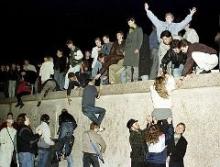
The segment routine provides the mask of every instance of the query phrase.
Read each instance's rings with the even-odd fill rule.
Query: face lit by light
[[[168,37],[164,36],[163,38],[162,36],[162,40],[165,45],[170,45],[170,44],[172,41],[172,37]]]
[[[167,15],[166,13],[165,19],[168,24],[172,23],[174,19],[173,15],[169,13]]]
[[[117,40],[119,41],[123,39],[123,35],[121,33],[117,33],[116,36]]]
[[[180,124],[180,125],[177,126],[175,130],[176,134],[183,134],[185,130],[185,127],[184,126]]]
[[[135,26],[134,25],[134,21],[130,20],[128,22],[128,26],[131,27]]]
[[[105,36],[103,37],[103,41],[105,44],[109,43],[109,38]]]
[[[189,46],[184,46],[186,47],[181,47],[180,49],[183,53],[187,53],[188,47]]]
[[[180,53],[180,49],[178,48],[173,48],[173,51],[176,53]]]
[[[96,40],[95,43],[97,47],[101,47],[101,41],[100,40]]]
[[[139,130],[140,128],[140,126],[138,122],[135,122],[132,126],[133,129],[135,130]]]

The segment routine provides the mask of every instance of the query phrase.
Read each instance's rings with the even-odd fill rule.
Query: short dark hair
[[[67,40],[66,45],[73,44],[74,46],[74,42],[71,40]]]
[[[98,40],[101,41],[100,37],[97,37],[93,40],[96,41]]]
[[[128,17],[127,19],[127,23],[128,21],[132,21],[136,22],[135,18],[133,17]]]
[[[109,35],[105,34],[107,35],[103,35],[103,39],[105,36],[106,38],[110,38]]]
[[[170,31],[166,30],[162,32],[160,36],[160,38],[167,37],[172,37],[172,35]]]
[[[176,48],[180,48],[180,40],[176,39],[173,39],[170,45],[171,50],[172,49]]]
[[[10,114],[13,118],[13,113],[11,112],[10,111],[7,115],[7,118]]]
[[[69,72],[71,73],[68,73],[68,78],[72,78],[76,76],[75,75],[73,72]]]
[[[120,33],[124,38],[124,33],[122,31],[118,31],[116,34]]]
[[[43,123],[44,122],[49,123],[50,118],[49,115],[45,114],[43,114],[40,119]]]
[[[185,39],[182,39],[180,42],[179,47],[182,48],[180,47],[185,47],[189,45],[191,43],[189,42]]]
[[[93,122],[90,124],[90,130],[94,130],[96,128],[94,127],[99,127],[99,125],[97,123]]]
[[[103,58],[104,56],[105,58],[105,54],[103,53],[99,53],[98,58],[99,59]]]
[[[22,113],[20,114],[19,114],[17,118],[17,122],[18,126],[24,125],[24,123],[26,119],[25,116],[26,118],[26,113]]]

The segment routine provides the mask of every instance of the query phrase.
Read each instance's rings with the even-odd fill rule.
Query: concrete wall
[[[214,75],[205,75],[201,77],[196,77],[185,82],[180,89],[175,90],[172,95],[173,101],[173,110],[174,122],[175,126],[178,122],[182,122],[186,123],[186,129],[185,136],[188,141],[188,146],[185,158],[185,167],[219,167],[220,161],[220,125],[219,121],[220,115],[219,108],[220,110],[220,87],[218,86],[220,81],[220,77],[219,73]],[[119,85],[107,87],[103,87],[103,96],[97,101],[96,105],[102,107],[106,108],[107,112],[102,124],[106,129],[102,134],[108,146],[105,155],[105,164],[100,166],[107,167],[130,167],[130,160],[129,156],[130,152],[130,148],[128,140],[129,134],[125,123],[131,118],[138,119],[142,127],[144,127],[147,114],[150,114],[153,108],[149,93],[147,90],[151,83],[139,82],[140,83],[129,84],[123,86]],[[12,105],[12,110],[15,115],[25,112],[31,116],[33,130],[39,123],[39,118],[42,113],[46,113],[50,115],[52,119],[51,123],[51,127],[54,136],[57,129],[57,118],[62,108],[67,108],[76,119],[79,126],[76,130],[75,134],[76,138],[73,150],[74,162],[76,167],[81,167],[82,163],[81,142],[82,132],[88,129],[90,121],[81,112],[81,97],[79,97],[80,93],[76,93],[72,98],[72,104],[68,105],[67,100],[62,98],[60,99],[52,99],[44,100],[39,108],[36,107],[37,101],[26,101],[24,108],[20,109],[14,108],[14,102]],[[9,110],[9,104],[0,104],[0,117],[5,116]],[[118,94],[118,92],[123,90],[122,94]],[[66,165],[62,162],[60,166],[64,166]],[[127,90],[127,94],[126,95],[125,86]],[[139,93],[141,89],[143,93]]]

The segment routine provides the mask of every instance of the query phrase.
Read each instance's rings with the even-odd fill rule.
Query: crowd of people
[[[71,103],[71,91],[78,87],[83,87],[82,106],[82,113],[91,120],[90,130],[83,132],[83,166],[88,167],[91,165],[95,167],[99,167],[99,158],[104,164],[103,154],[106,149],[106,143],[100,134],[105,128],[101,126],[103,120],[107,109],[95,106],[95,99],[100,97],[100,91],[96,86],[111,84],[124,83],[136,81],[144,78],[140,72],[140,66],[142,59],[140,58],[141,48],[146,43],[143,43],[144,35],[141,27],[136,24],[135,18],[131,17],[127,21],[129,29],[126,39],[122,30],[116,33],[116,42],[111,42],[108,35],[104,35],[101,40],[98,36],[94,41],[95,45],[91,51],[87,50],[83,53],[73,40],[66,41],[66,47],[70,50],[67,57],[62,49],[57,49],[55,57],[45,57],[43,63],[37,67],[29,63],[29,60],[25,60],[23,65],[12,64],[10,65],[1,65],[0,74],[1,97],[17,98],[17,102],[16,106],[21,108],[25,105],[22,100],[22,96],[30,94],[36,94],[38,102],[36,106],[40,106],[43,98],[51,91],[66,91],[68,102]],[[149,4],[145,3],[145,8],[147,16],[153,24],[153,30],[149,37],[149,44],[151,64],[151,69],[148,78],[154,80],[154,84],[149,88],[154,109],[151,115],[147,120],[148,122],[145,129],[141,130],[137,120],[131,119],[126,123],[130,133],[129,141],[131,146],[131,167],[184,167],[183,158],[185,154],[187,146],[187,141],[183,136],[186,126],[184,123],[178,123],[174,131],[172,123],[172,107],[171,92],[178,87],[174,77],[178,77],[180,82],[183,82],[187,76],[194,74],[199,74],[210,73],[218,64],[217,50],[199,42],[199,37],[195,30],[189,26],[193,16],[196,12],[196,8],[192,8],[184,20],[179,23],[174,23],[174,15],[171,13],[166,13],[164,21],[159,20],[149,8]],[[13,162],[18,164],[22,167],[33,167],[34,163],[34,155],[38,154],[38,158],[37,163],[39,167],[46,167],[63,159],[67,160],[69,167],[73,167],[73,161],[71,153],[75,138],[73,135],[77,124],[73,116],[65,109],[63,109],[59,118],[58,140],[52,140],[49,126],[50,118],[48,114],[43,114],[40,119],[41,123],[36,129],[36,133],[33,132],[30,126],[30,118],[24,113],[20,114],[17,119],[16,123],[13,123],[13,114],[9,113],[5,122],[1,125],[0,138],[0,166],[7,167]],[[215,38],[216,42],[220,43],[220,36],[218,32]],[[179,32],[185,29],[185,33],[182,37]],[[19,153],[14,156],[13,151]],[[54,148],[52,154],[50,147]]]

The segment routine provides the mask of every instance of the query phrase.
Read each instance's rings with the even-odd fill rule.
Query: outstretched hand
[[[196,7],[192,7],[194,8],[190,9],[190,14],[194,15],[196,12],[197,11]]]
[[[144,4],[145,8],[145,12],[146,11],[150,8],[149,7],[148,3],[146,3]]]

